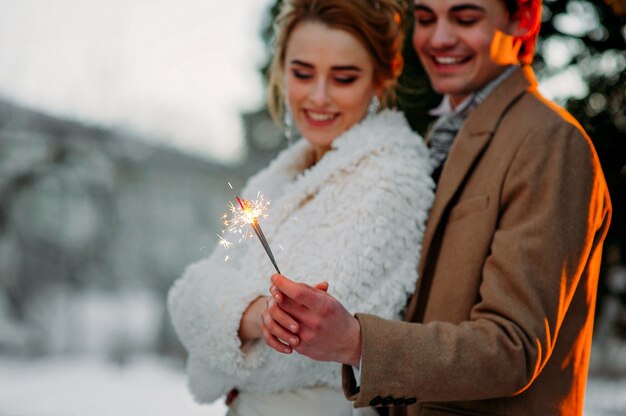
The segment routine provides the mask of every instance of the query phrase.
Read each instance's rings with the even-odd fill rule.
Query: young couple
[[[189,386],[198,401],[209,402],[228,393],[231,415],[377,415],[376,407],[390,407],[393,415],[582,415],[602,243],[610,221],[610,200],[598,160],[588,136],[570,115],[540,95],[530,66],[540,22],[541,0],[414,0],[410,11],[415,17],[413,43],[434,89],[445,96],[425,142],[410,130],[402,114],[387,108],[401,67],[402,21],[405,12],[396,0],[285,0],[277,21],[276,48],[271,73],[270,103],[274,112],[291,117],[303,138],[278,156],[272,164],[249,181],[242,195],[254,195],[260,190],[273,204],[263,227],[271,245],[285,248],[275,253],[284,275],[272,275],[271,265],[256,240],[236,247],[228,263],[219,248],[212,256],[189,267],[169,293],[169,307],[176,331],[188,351]]]

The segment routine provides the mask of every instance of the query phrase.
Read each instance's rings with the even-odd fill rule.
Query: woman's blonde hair
[[[287,43],[296,26],[303,22],[314,22],[321,23],[333,29],[343,30],[353,35],[365,47],[372,59],[374,70],[374,83],[383,88],[381,103],[383,107],[390,105],[395,97],[394,92],[395,84],[402,70],[403,65],[402,50],[404,38],[402,19],[406,9],[405,1],[396,0],[284,0],[279,14],[275,22],[274,55],[269,68],[268,103],[270,114],[279,121],[284,110],[284,98],[283,73]]]

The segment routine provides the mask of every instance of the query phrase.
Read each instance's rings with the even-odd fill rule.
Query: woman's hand
[[[277,307],[269,296],[259,296],[249,304],[242,316],[238,332],[238,336],[242,342],[242,348],[250,342],[263,337],[264,324],[263,319],[263,313],[270,307]],[[283,335],[283,339],[285,343],[289,343],[294,347],[300,340],[287,331],[280,334]],[[328,288],[328,282],[324,282],[316,284],[315,288],[326,292]],[[298,325],[292,318],[285,314],[285,322]],[[286,328],[292,325],[285,325]]]
[[[255,340],[261,338],[263,334],[261,324],[262,326],[262,313],[266,308],[269,297],[265,296],[260,296],[251,302],[243,314],[240,323],[238,334],[242,342]]]
[[[273,305],[263,313],[264,325],[264,337],[267,344],[279,352],[288,353],[294,350],[317,361],[333,361],[359,367],[361,355],[360,323],[339,301],[327,293],[328,283],[323,289],[319,284],[315,287],[292,281],[282,275],[273,275],[270,290],[274,299],[268,302]],[[287,340],[289,345],[279,342]],[[286,332],[288,327],[293,332]],[[294,329],[290,328],[295,323]]]

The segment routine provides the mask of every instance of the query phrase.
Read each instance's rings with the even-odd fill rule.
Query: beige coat
[[[538,92],[532,69],[524,67],[510,75],[484,102],[471,113],[455,141],[443,171],[426,228],[419,271],[420,279],[406,311],[406,322],[388,321],[367,314],[357,315],[362,327],[361,390],[355,389],[351,371],[344,365],[343,374],[344,393],[358,405],[394,405],[393,415],[573,415],[582,414],[603,239],[609,226],[611,209],[607,187],[591,141],[571,115],[544,99]]]

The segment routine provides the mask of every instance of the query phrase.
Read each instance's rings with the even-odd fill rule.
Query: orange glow
[[[615,14],[619,16],[622,15],[626,15],[626,4],[622,3],[624,2],[620,0],[605,0],[613,10]]]
[[[490,48],[490,56],[493,62],[499,65],[508,65],[517,64],[519,60],[518,56],[522,43],[521,39],[503,32],[496,30]]]

